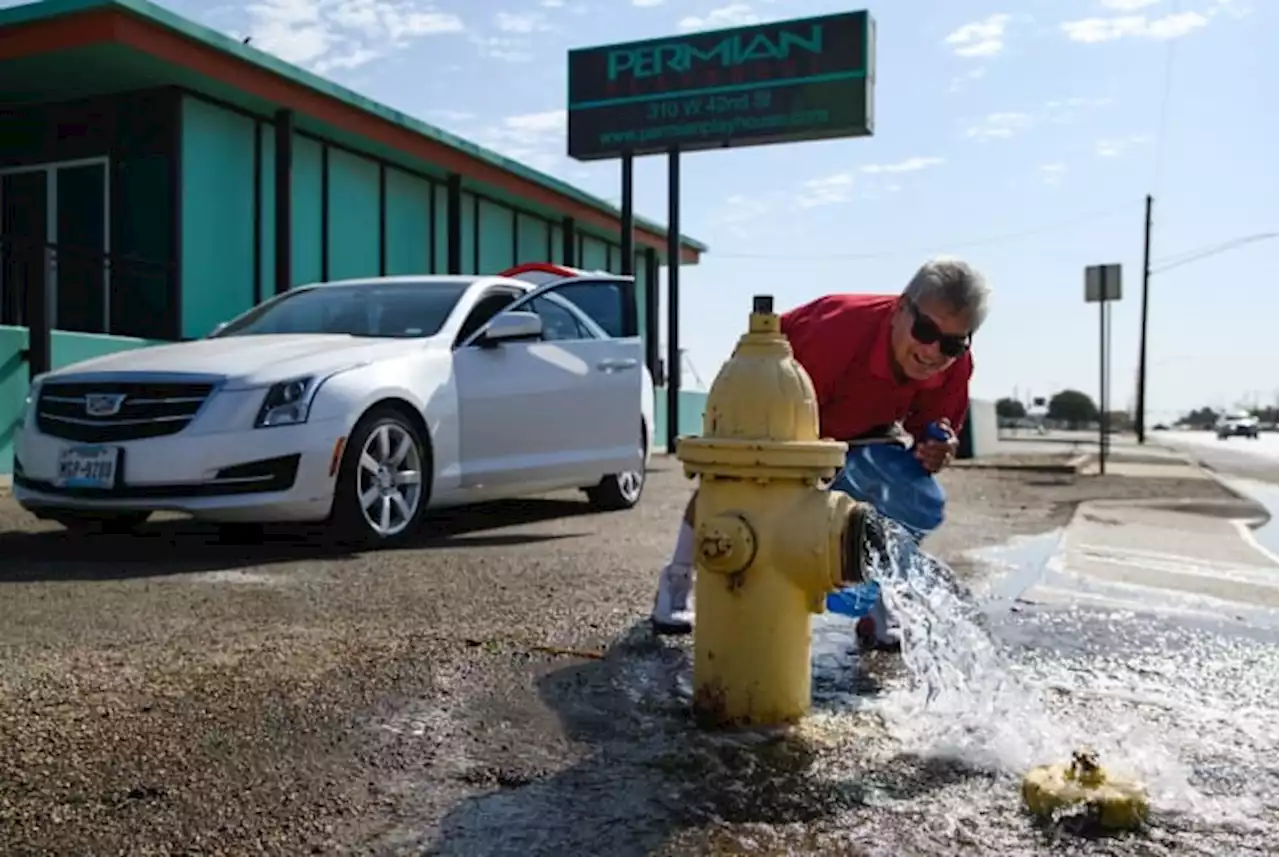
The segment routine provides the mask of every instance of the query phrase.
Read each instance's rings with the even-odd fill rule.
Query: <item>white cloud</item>
[[[714,29],[749,25],[758,23],[762,20],[748,5],[741,3],[735,3],[711,10],[705,17],[688,16],[679,21],[679,29],[687,31],[693,30]]]
[[[1127,15],[1108,17],[1097,17],[1065,22],[1060,25],[1067,38],[1075,42],[1092,43],[1111,41],[1126,38],[1143,38],[1163,40],[1185,36],[1207,25],[1210,19],[1194,11],[1186,11],[1169,14],[1159,18],[1149,19],[1143,15]]]
[[[1151,138],[1147,135],[1131,135],[1125,137],[1105,139],[1101,139],[1096,142],[1095,151],[1098,156],[1105,157],[1119,157],[1132,147],[1145,144],[1151,142]]]
[[[476,118],[476,114],[466,111],[440,108],[428,110],[426,116],[433,121],[440,122],[461,123],[471,121]]]
[[[956,55],[964,57],[983,57],[995,55],[1003,50],[1005,30],[1012,16],[1002,13],[996,13],[983,20],[969,23],[961,26],[944,38],[944,44],[951,46]]]
[[[540,0],[539,5],[544,8],[560,8],[565,5],[564,0]]]
[[[968,120],[963,130],[963,137],[980,141],[1011,138],[1037,127],[1049,125],[1069,125],[1086,114],[1114,104],[1114,100],[1109,96],[1094,97],[1072,96],[1047,101],[1039,108],[1028,111],[1006,111],[994,112],[975,120]]]
[[[1061,182],[1067,171],[1067,166],[1060,162],[1042,164],[1039,168],[1040,175],[1045,184],[1055,185]]]
[[[522,63],[531,62],[534,58],[528,38],[495,36],[483,37],[476,36],[471,40],[482,58],[514,63]]]
[[[494,23],[498,30],[508,33],[519,34],[529,34],[549,29],[540,13],[520,13],[498,12],[494,17]]]
[[[898,162],[886,164],[869,164],[861,167],[862,172],[870,174],[890,174],[914,172],[934,167],[945,163],[945,159],[940,157],[930,157],[914,156]]]
[[[1101,0],[1100,5],[1111,10],[1121,12],[1133,12],[1160,3],[1162,0]]]
[[[663,4],[666,0],[632,0],[632,5],[638,7],[655,7]]]
[[[977,81],[985,77],[987,71],[985,67],[979,66],[970,69],[964,73],[954,78],[951,83],[949,89],[950,93],[955,93],[963,91],[972,82]]]
[[[436,35],[462,33],[465,28],[462,19],[455,14],[438,11],[428,0],[260,0],[246,8],[252,45],[292,63],[308,67],[320,73],[337,68],[354,68],[392,52],[406,48],[411,42]]]
[[[999,112],[989,114],[978,122],[971,125],[966,129],[965,136],[977,139],[1009,138],[1031,126],[1033,122],[1033,118],[1030,114],[1017,112]]]
[[[768,197],[757,197],[740,194],[735,194],[728,197],[711,219],[712,225],[723,228],[731,236],[738,239],[747,239],[751,231],[747,225],[778,210],[777,199]]]
[[[854,174],[844,172],[805,181],[802,190],[795,203],[802,208],[810,208],[843,203],[849,199],[854,187]]]
[[[1078,97],[1071,97],[1046,102],[1043,113],[1045,121],[1055,124],[1070,124],[1084,111],[1111,105],[1114,101],[1109,97],[1090,98]]]
[[[475,135],[476,142],[510,158],[530,164],[539,169],[548,170],[558,162],[560,153],[564,151],[567,124],[567,112],[561,108],[542,112],[508,116],[495,125],[480,129]]]

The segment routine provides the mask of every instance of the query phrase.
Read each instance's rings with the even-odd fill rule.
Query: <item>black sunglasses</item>
[[[912,316],[911,336],[917,341],[925,345],[937,343],[940,351],[945,357],[955,358],[965,353],[970,347],[972,333],[961,336],[944,334],[933,320],[922,313],[916,304],[908,299],[904,301]]]

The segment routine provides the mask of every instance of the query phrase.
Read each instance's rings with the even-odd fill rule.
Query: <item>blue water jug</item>
[[[880,514],[900,524],[918,540],[939,526],[944,521],[946,497],[942,487],[915,457],[912,451],[897,443],[885,442],[852,446],[847,454],[846,465],[831,484],[830,490],[843,491],[855,499],[872,505]],[[861,618],[874,608],[880,597],[879,584],[873,581],[831,592],[826,599],[826,609],[853,618]],[[926,431],[926,436],[940,440],[947,440],[947,434],[939,425],[931,424]]]
[[[875,443],[850,447],[845,466],[831,485],[831,490],[840,490],[861,501],[870,504],[886,517],[899,523],[919,539],[942,524],[945,514],[946,495],[941,486],[915,457],[912,451],[896,443]],[[929,437],[945,440],[948,435],[938,426],[932,423],[927,431]]]

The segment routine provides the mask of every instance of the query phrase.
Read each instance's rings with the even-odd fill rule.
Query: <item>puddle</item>
[[[875,563],[885,600],[903,628],[902,666],[879,690],[868,690],[854,633],[854,619],[827,613],[813,618],[814,718],[824,735],[854,737],[860,754],[950,766],[946,789],[958,803],[1017,811],[1020,779],[1033,766],[1067,760],[1077,747],[1092,746],[1113,773],[1137,778],[1147,786],[1157,824],[1166,830],[1273,831],[1277,742],[1277,653],[1273,641],[1206,634],[1194,625],[1167,626],[1154,618],[1085,609],[1008,612],[1017,595],[1053,568],[1064,532],[1059,529],[977,553],[976,558],[997,568],[996,582],[972,593],[954,582],[945,564],[917,550],[903,532]],[[907,801],[917,811],[942,799],[940,793],[927,801]]]
[[[1065,760],[1081,744],[1096,748],[1107,768],[1143,779],[1152,797],[1153,823],[1149,831],[1102,845],[1054,845],[1059,853],[1273,854],[1276,829],[1277,692],[1280,671],[1275,644],[1084,610],[1030,610],[1005,617],[1022,625],[1019,643],[992,627],[991,616],[932,558],[899,548],[882,559],[878,580],[905,633],[903,655],[859,657],[852,619],[830,613],[812,618],[814,712],[795,729],[721,733],[699,732],[690,718],[690,641],[657,641],[640,625],[602,660],[571,666],[540,681],[540,691],[582,753],[533,784],[490,789],[455,805],[426,838],[419,827],[414,842],[439,855],[605,853],[621,856],[698,854],[968,854],[983,857],[1028,857],[1045,853],[1045,833],[1029,820],[1020,801],[1020,779],[1032,766]],[[1012,576],[1037,574],[1057,548],[1057,531],[983,553]],[[420,710],[381,727],[414,743],[457,740],[452,717]],[[997,601],[1008,593],[997,586],[983,596]]]

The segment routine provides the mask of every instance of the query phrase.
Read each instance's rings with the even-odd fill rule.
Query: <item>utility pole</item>
[[[1135,414],[1135,427],[1138,444],[1144,444],[1146,437],[1146,388],[1148,313],[1152,224],[1152,214],[1153,198],[1149,193],[1145,199],[1145,216],[1139,346],[1138,372]]]

